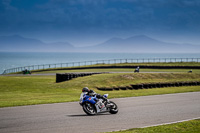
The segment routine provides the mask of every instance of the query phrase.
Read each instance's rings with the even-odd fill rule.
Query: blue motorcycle
[[[105,94],[103,95],[107,100],[107,101],[104,100],[100,98],[100,99],[96,97],[96,94],[95,96],[91,96],[87,95],[84,93],[82,93],[80,97],[80,102],[79,102],[80,104],[83,108],[83,110],[86,114],[91,115],[96,115],[97,113],[101,113],[108,112],[112,114],[114,114],[118,113],[118,108],[116,104],[112,101],[110,101],[107,99],[108,95],[109,94]]]

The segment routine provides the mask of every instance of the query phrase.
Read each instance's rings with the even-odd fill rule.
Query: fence
[[[90,65],[101,64],[110,64],[127,63],[161,63],[178,62],[199,62],[200,60],[200,58],[150,58],[144,59],[144,58],[142,59],[119,59],[103,60],[87,61],[77,62],[63,63],[51,64],[35,65],[20,67],[12,68],[4,70],[5,71],[1,74],[6,74],[20,72],[26,69],[31,71],[34,70],[39,70],[55,68],[73,67],[77,67]]]

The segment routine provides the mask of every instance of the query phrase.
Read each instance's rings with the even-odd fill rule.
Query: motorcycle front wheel
[[[111,105],[110,109],[110,113],[113,114],[119,113],[118,112],[118,108],[116,104],[113,102],[111,100],[109,104]]]
[[[83,108],[84,112],[88,115],[96,115],[97,112],[96,111],[94,105],[93,105],[90,103],[85,103],[83,106]]]

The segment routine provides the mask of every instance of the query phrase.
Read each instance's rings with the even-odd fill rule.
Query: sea
[[[138,59],[157,58],[200,58],[200,53],[77,53],[51,52],[0,52],[0,75],[4,70],[12,68],[19,67],[34,65],[52,64],[63,63],[77,62],[88,61],[102,60],[119,59]]]

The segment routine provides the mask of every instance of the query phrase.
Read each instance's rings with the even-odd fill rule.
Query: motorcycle
[[[138,72],[139,74],[139,67],[137,67],[134,72],[134,73]]]
[[[118,108],[116,104],[112,101],[110,101],[107,99],[108,95],[109,94],[105,94],[103,95],[107,100],[107,101],[104,100],[100,98],[97,98],[95,94],[95,96],[91,96],[87,95],[84,93],[82,93],[80,97],[80,101],[79,103],[82,107],[84,112],[88,115],[95,115],[99,113],[110,112],[108,113],[114,114],[118,113]]]

